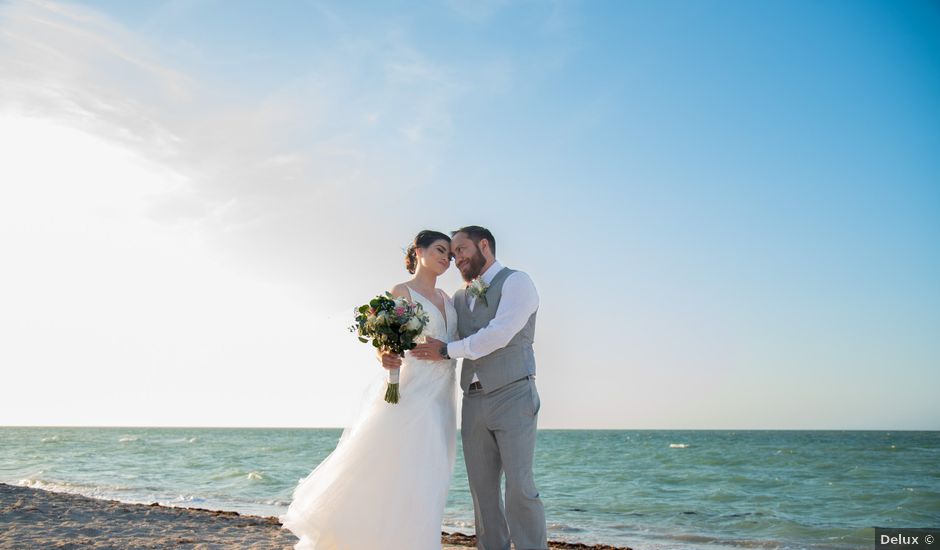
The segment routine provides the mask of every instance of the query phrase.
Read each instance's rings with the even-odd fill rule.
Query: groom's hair
[[[496,242],[491,232],[486,228],[479,226],[466,226],[451,232],[451,236],[461,233],[466,234],[475,244],[479,248],[480,240],[485,239],[488,241],[490,249],[495,257],[496,253]]]

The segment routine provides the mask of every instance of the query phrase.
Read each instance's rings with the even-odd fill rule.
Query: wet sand
[[[43,548],[70,549],[74,548],[115,549],[139,548],[156,549],[170,548],[200,550],[241,548],[263,550],[291,550],[298,539],[282,527],[277,518],[245,515],[235,512],[164,506],[156,504],[132,504],[0,483],[0,549]],[[442,549],[455,550],[475,547],[475,538],[466,535],[442,533]],[[556,549],[628,550],[611,546],[575,544],[552,541],[549,548]]]

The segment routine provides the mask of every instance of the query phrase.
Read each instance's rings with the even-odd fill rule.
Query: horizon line
[[[830,431],[853,432],[938,432],[940,429],[890,428],[606,428],[538,428],[537,431]],[[7,428],[61,428],[152,429],[237,429],[270,430],[343,430],[347,426],[185,426],[177,425],[155,426],[129,425],[0,425],[0,429]]]

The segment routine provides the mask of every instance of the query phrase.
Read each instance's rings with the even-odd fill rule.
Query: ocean
[[[754,548],[858,549],[874,546],[874,527],[940,527],[940,432],[874,431],[539,430],[535,476],[545,507],[550,539],[629,546],[639,550]],[[333,450],[342,432],[338,429],[146,428],[88,428],[0,427],[0,482],[124,501],[226,510],[259,515],[278,515],[286,509],[294,486]],[[458,456],[442,529],[451,532],[473,533],[473,513],[458,436]]]

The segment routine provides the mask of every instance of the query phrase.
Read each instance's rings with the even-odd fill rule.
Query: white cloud
[[[264,98],[235,100],[171,66],[160,50],[107,17],[86,8],[49,2],[13,2],[0,10],[3,38],[0,60],[1,106],[7,110],[55,120],[124,146],[180,175],[177,182],[151,194],[149,216],[166,224],[187,224],[216,252],[241,269],[258,269],[259,275],[310,287],[312,282],[337,282],[324,275],[322,261],[332,255],[337,263],[357,261],[348,244],[372,238],[372,229],[361,223],[361,217],[382,215],[382,199],[416,192],[435,175],[436,156],[452,132],[451,108],[463,90],[454,77],[408,43],[407,33],[396,28],[372,40],[343,39],[311,65],[309,73],[284,82],[273,82]],[[388,224],[405,239],[415,229],[414,222],[392,218]]]
[[[399,248],[422,221],[387,213],[390,205],[407,210],[408,197],[428,179],[435,154],[450,130],[449,110],[458,90],[440,70],[395,34],[396,48],[358,43],[351,50],[339,45],[332,65],[314,68],[308,76],[275,85],[265,97],[235,100],[179,69],[156,47],[93,10],[48,2],[11,2],[0,11],[0,223],[5,261],[16,267],[0,272],[0,329],[9,340],[0,352],[7,383],[14,387],[43,387],[53,407],[39,409],[30,394],[5,402],[0,423],[72,423],[187,424],[192,411],[167,409],[166,403],[180,400],[206,407],[199,423],[220,425],[341,424],[349,408],[343,395],[352,395],[375,373],[367,348],[347,337],[339,311],[403,277]],[[370,84],[372,65],[407,68],[408,78],[385,78]],[[437,142],[401,140],[400,130],[415,127]],[[358,356],[361,370],[347,367]]]

